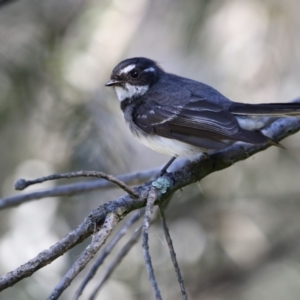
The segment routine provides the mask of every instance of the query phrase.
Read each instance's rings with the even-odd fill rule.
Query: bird
[[[300,116],[300,103],[273,103],[251,104],[232,101],[210,86],[201,82],[166,72],[153,60],[143,57],[134,57],[122,61],[116,65],[111,74],[110,80],[104,86],[113,87],[115,91],[125,118],[126,123],[134,136],[143,144],[158,152],[173,156],[163,169],[161,174],[166,171],[172,162],[178,157],[188,157],[203,153],[208,154],[225,148],[236,142],[243,142],[256,145],[261,144],[269,144],[284,148],[281,144],[264,135],[261,131],[270,121],[270,117]]]

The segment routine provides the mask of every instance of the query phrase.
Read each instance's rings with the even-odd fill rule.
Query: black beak
[[[122,82],[120,80],[113,79],[109,80],[108,82],[106,82],[105,86],[113,86],[118,85]]]

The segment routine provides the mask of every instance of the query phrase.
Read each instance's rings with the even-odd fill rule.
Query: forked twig
[[[88,283],[90,282],[105,259],[111,252],[116,245],[120,240],[128,231],[131,226],[138,220],[139,220],[142,214],[140,210],[134,213],[126,222],[122,227],[116,234],[103,250],[98,258],[91,268],[81,284],[75,293],[73,300],[77,300],[83,292]]]
[[[171,258],[175,271],[177,277],[181,292],[183,300],[188,300],[188,297],[186,292],[184,283],[180,270],[176,257],[176,254],[173,245],[171,237],[169,231],[166,221],[165,215],[163,210],[160,206],[159,208],[159,212],[161,219],[166,240],[168,245]]]
[[[31,185],[51,180],[64,179],[68,178],[87,177],[101,178],[111,182],[117,185],[129,194],[136,198],[139,197],[133,190],[132,188],[131,188],[122,181],[112,175],[109,175],[103,172],[95,171],[76,171],[78,172],[73,172],[58,174],[54,174],[32,180],[19,179],[15,184],[15,189],[20,190],[22,190]]]
[[[76,229],[71,231],[63,238],[54,245],[38,254],[38,255],[9,273],[5,274],[0,277],[0,291],[5,289],[30,276],[38,270],[56,259],[94,233],[95,225],[102,224],[106,218],[112,214],[117,214],[120,219],[134,210],[139,209],[145,205],[145,200],[152,186],[152,181],[140,185],[136,190],[140,196],[137,200],[127,194],[119,198],[104,204],[95,209],[91,213]],[[264,150],[271,145],[253,145],[241,143],[237,143],[221,151],[211,154],[209,159],[205,157],[199,160],[186,165],[173,173],[164,175],[164,179],[168,180],[169,184],[165,194],[155,195],[153,200],[163,201],[177,190],[192,183],[196,182],[213,172],[219,171],[231,166],[234,163],[246,159],[250,156]],[[66,195],[70,196],[76,193],[81,193],[94,190],[101,188],[103,180],[92,181],[84,184],[78,183],[41,192],[37,192],[5,198],[0,200],[0,209],[33,200],[44,198],[50,196]],[[264,134],[277,141],[285,137],[294,133],[300,129],[300,123],[298,118],[284,118],[274,122],[264,129]],[[148,198],[150,199],[151,192]]]
[[[61,280],[52,292],[48,299],[49,300],[57,300],[64,290],[70,285],[73,280],[78,274],[87,264],[94,256],[105,242],[108,237],[111,233],[115,226],[118,222],[118,217],[115,213],[111,213],[107,215],[107,216],[101,228],[95,235],[91,243],[82,253],[69,270]]]
[[[19,205],[30,201],[35,200],[41,199],[49,197],[68,196],[79,194],[100,189],[108,186],[101,180],[94,180],[96,181],[74,183],[74,184],[63,185],[52,188],[46,189],[42,191],[38,191],[26,194],[20,194],[0,199],[0,210]],[[139,197],[132,189],[123,183],[123,187],[125,185],[126,191],[127,193],[135,198]],[[21,179],[20,182],[25,181],[26,180]],[[22,183],[18,184],[21,188]],[[110,180],[109,182],[111,185],[112,183]]]
[[[151,187],[150,192],[149,190],[147,201],[145,213],[143,222],[142,231],[142,248],[149,280],[151,284],[155,297],[157,300],[161,300],[162,298],[155,278],[154,271],[149,251],[149,247],[148,242],[149,232],[150,222],[154,204],[157,199],[157,195],[156,191],[154,187]]]
[[[142,230],[142,226],[140,226],[134,233],[132,236],[124,246],[119,252],[115,258],[108,267],[104,275],[99,283],[92,293],[89,298],[89,300],[95,300],[97,295],[104,284],[105,283],[122,260],[127,254],[132,247],[137,241],[141,234]]]
[[[34,179],[35,180],[18,179],[15,184],[15,190],[23,190],[28,187],[35,184],[41,183],[52,180],[66,179],[80,177],[88,177],[80,174],[81,170],[77,172],[63,173],[61,174],[54,174]],[[146,170],[113,176],[117,179],[127,184],[134,185],[139,184],[156,176],[159,174],[160,168],[155,168]],[[98,186],[102,188],[110,188],[114,186],[112,182],[105,180],[98,181]],[[180,162],[176,162],[173,164],[175,167],[182,166]],[[76,173],[79,175],[76,177]],[[74,174],[74,176],[72,175],[69,174]],[[95,176],[90,176],[93,177]]]

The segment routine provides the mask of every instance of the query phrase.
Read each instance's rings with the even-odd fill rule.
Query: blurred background
[[[15,194],[13,183],[20,177],[28,179],[60,172],[79,170],[98,170],[113,174],[138,171],[163,165],[169,158],[147,149],[131,137],[123,119],[119,103],[112,89],[103,87],[114,66],[123,59],[135,56],[144,56],[157,60],[165,70],[201,81],[213,86],[232,100],[251,103],[264,102],[288,102],[300,96],[300,2],[296,0],[223,0],[174,0],[90,1],[76,0],[6,1],[0,3],[0,198]],[[209,176],[197,184],[185,188],[174,195],[166,215],[190,299],[216,300],[299,299],[300,291],[300,201],[300,135],[296,134],[283,141],[286,151],[274,147],[228,169]],[[123,193],[116,189],[66,198],[41,200],[3,211],[0,216],[0,269],[1,275],[16,268],[56,242],[81,223],[91,210]],[[147,277],[139,241],[124,260],[96,299],[154,299]],[[0,294],[0,299],[45,299],[90,240],[43,269]],[[158,282],[164,299],[180,299],[179,290],[159,220],[151,228],[150,247]],[[112,254],[83,294],[85,300],[96,285],[113,256]],[[70,299],[83,278],[86,270],[73,283],[60,299]],[[57,184],[52,182],[34,188],[48,188]]]

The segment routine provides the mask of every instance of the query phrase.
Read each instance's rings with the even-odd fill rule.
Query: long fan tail
[[[295,102],[291,103],[281,103],[259,104],[252,104],[238,103],[234,102],[229,108],[229,111],[234,114],[241,115],[251,115],[255,116],[255,115],[278,116],[300,116],[300,103]]]

